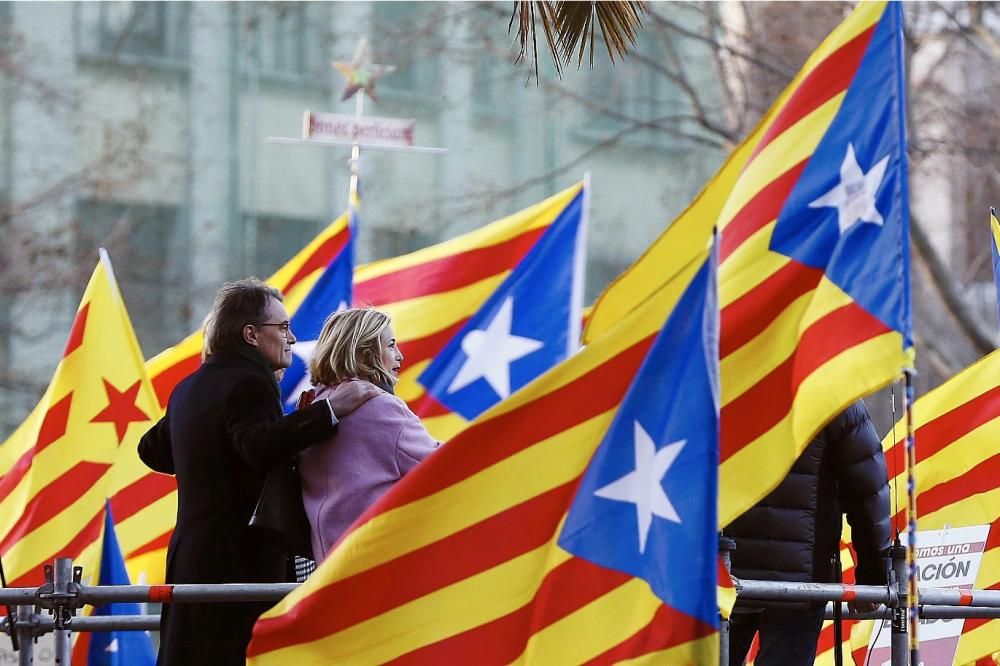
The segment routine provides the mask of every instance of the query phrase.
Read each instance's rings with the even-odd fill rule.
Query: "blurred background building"
[[[377,83],[380,104],[366,103],[365,114],[417,118],[416,144],[448,148],[446,156],[366,152],[363,158],[359,263],[405,253],[505,216],[592,174],[587,299],[591,300],[681,211],[849,7],[849,3],[651,3],[634,54],[613,64],[599,44],[593,60],[556,76],[547,52],[539,52],[537,82],[530,56],[519,64],[508,28],[512,2],[79,2],[0,2],[0,328],[0,437],[16,428],[44,390],[62,350],[79,297],[96,261],[98,244],[108,247],[143,350],[150,357],[197,328],[222,280],[271,273],[347,206],[349,150],[265,143],[266,136],[298,136],[304,110],[354,113],[354,100],[340,102],[345,83],[329,62],[351,59],[360,36],[368,36],[374,60],[398,69]],[[915,207],[936,247],[958,294],[980,294],[971,306],[980,335],[994,336],[988,255],[986,210],[995,176],[996,113],[987,108],[997,56],[994,8],[962,3],[915,3],[906,7],[915,72],[913,149]],[[970,297],[950,306],[931,292],[916,337],[940,346],[924,380],[929,386],[976,357],[993,338],[974,341],[950,313],[970,306]],[[972,91],[980,103],[963,108],[963,124],[948,105]]]
[[[529,64],[516,65],[507,29],[511,3],[211,3],[159,2],[0,3],[4,60],[0,122],[0,201],[4,206],[5,259],[0,364],[2,434],[21,421],[49,380],[100,243],[108,247],[144,353],[149,357],[198,327],[221,281],[247,275],[268,276],[347,206],[349,150],[268,144],[266,136],[298,136],[304,110],[354,113],[354,100],[339,102],[345,83],[329,62],[351,59],[360,36],[368,35],[374,60],[398,67],[376,85],[380,104],[366,103],[366,114],[417,118],[416,143],[448,148],[446,156],[367,152],[363,157],[359,262],[405,253],[481,225],[549,196],[592,172],[589,297],[593,296],[652,240],[693,195],[725,155],[636,123],[684,113],[680,92],[630,61],[613,66],[600,57],[596,72],[569,70],[561,82],[543,53],[537,85]],[[657,33],[643,34],[639,50],[659,59]],[[685,58],[700,58],[695,43]]]

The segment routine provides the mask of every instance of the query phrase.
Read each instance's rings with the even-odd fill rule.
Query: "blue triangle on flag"
[[[110,632],[94,632],[91,637],[88,654],[88,666],[139,666],[155,664],[156,656],[149,634],[142,631],[114,631]],[[116,535],[110,503],[106,503],[105,524],[99,581],[99,585],[129,585],[130,581]],[[136,603],[111,603],[95,607],[93,616],[128,615],[138,615],[141,611]]]
[[[585,193],[582,189],[568,204],[533,247],[484,304],[462,327],[418,378],[429,394],[453,411],[471,420],[566,358],[577,349],[580,317],[580,295],[582,275],[583,202]]]
[[[838,111],[782,207],[773,232],[770,248],[811,267],[823,269],[827,278],[888,327],[904,334],[904,346],[912,345],[909,297],[909,217],[902,38],[902,11],[898,3],[889,3],[880,19]]]
[[[291,320],[291,328],[297,339],[296,344],[292,345],[293,358],[292,363],[286,370],[280,382],[283,407],[286,413],[294,411],[300,393],[310,387],[308,362],[325,320],[331,313],[351,305],[353,280],[354,214],[352,210],[350,229],[350,238],[341,251],[329,264],[298,308]]]
[[[719,456],[718,395],[718,319],[713,260],[707,260],[687,289],[657,337],[631,385],[612,424],[584,474],[557,543],[576,557],[644,579],[663,602],[712,626],[718,626],[717,593],[717,469]]]

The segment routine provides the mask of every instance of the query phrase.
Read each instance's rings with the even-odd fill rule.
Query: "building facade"
[[[398,68],[376,84],[379,104],[366,99],[365,114],[416,118],[416,144],[447,148],[445,156],[368,151],[362,158],[362,208],[358,260],[362,262],[404,253],[471,229],[542,199],[592,173],[587,298],[592,298],[664,228],[721,162],[725,149],[688,120],[690,104],[675,81],[663,75],[671,62],[708,63],[707,46],[646,26],[636,51],[641,57],[611,64],[599,50],[594,69],[569,67],[559,79],[545,53],[539,53],[539,80],[528,63],[516,64],[507,29],[512,3],[345,2],[341,3],[2,2],[0,11],[0,197],[4,266],[0,273],[0,299],[8,316],[0,333],[0,435],[11,432],[39,398],[60,356],[80,296],[103,244],[108,248],[143,350],[150,357],[198,327],[221,281],[247,275],[268,276],[347,206],[349,150],[267,143],[267,136],[299,136],[304,110],[354,113],[354,100],[340,101],[345,83],[329,62],[351,59],[360,36],[368,36],[374,60]],[[716,97],[711,66],[694,66],[694,82],[707,100]],[[701,17],[680,7],[671,20],[695,22]]]

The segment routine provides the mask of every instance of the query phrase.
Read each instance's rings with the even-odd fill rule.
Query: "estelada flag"
[[[515,268],[417,378],[429,394],[448,408],[470,421],[577,351],[579,347],[586,248],[586,219],[587,191],[586,185],[566,206]]]
[[[966,368],[947,381],[914,402],[913,421],[917,440],[915,478],[917,492],[918,530],[937,530],[986,525],[990,526],[974,588],[1000,590],[1000,351],[996,351]],[[1000,651],[1000,620],[965,618],[954,664],[993,663],[989,655]],[[889,481],[894,488],[906,489],[907,480],[905,465],[905,421],[901,420],[882,442],[889,466],[897,474]],[[872,624],[866,621],[854,631],[861,636],[860,645],[867,647]],[[897,529],[906,529],[905,501],[901,501],[895,520]]]
[[[308,369],[314,347],[327,317],[333,312],[345,309],[353,303],[352,291],[354,264],[354,240],[357,230],[357,209],[352,206],[349,215],[349,231],[346,245],[321,274],[305,295],[295,306],[294,312],[289,312],[291,327],[297,340],[291,348],[293,355],[292,363],[285,371],[279,383],[284,410],[287,414],[295,410],[300,394],[313,386]]]
[[[378,261],[359,267],[355,273],[354,296],[356,305],[372,305],[390,314],[397,340],[405,359],[395,391],[421,419],[432,435],[443,442],[467,427],[469,420],[428,394],[417,380],[431,362],[462,330],[557,220],[571,218],[580,211],[584,185],[579,183],[528,208],[446,241],[399,257]]]
[[[672,267],[708,244],[713,225],[721,230],[720,268],[722,410],[721,414],[720,525],[728,524],[772,489],[822,426],[858,398],[889,384],[912,362],[902,11],[899,3],[864,2],[858,5],[818,48],[758,126],[693,203],[653,246],[604,293],[592,312],[585,340],[596,341],[608,325],[642,300]]]
[[[112,488],[112,465],[120,450],[134,450],[141,435],[163,415],[144,368],[142,355],[106,253],[101,249],[101,258],[84,292],[61,359],[47,389],[36,408],[0,448],[4,456],[0,463],[0,551],[10,586],[31,586],[43,583],[42,566],[57,557],[72,557],[75,563],[84,567],[85,580],[97,581],[105,500]]]
[[[259,619],[247,655],[253,664],[409,663],[612,663],[640,657],[654,663],[718,664],[716,585],[717,549],[715,497],[717,458],[717,408],[713,390],[717,351],[712,266],[704,252],[609,333],[487,412],[403,479],[357,520],[310,579]]]

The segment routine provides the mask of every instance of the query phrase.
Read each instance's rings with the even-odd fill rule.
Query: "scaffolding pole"
[[[891,663],[895,666],[906,666],[909,662],[909,645],[908,617],[909,607],[907,557],[907,552],[897,537],[890,549],[891,570],[892,574],[890,582],[898,591],[899,601],[892,610],[891,625]]]
[[[72,650],[72,642],[70,632],[68,627],[76,610],[70,607],[64,606],[57,609],[53,617],[55,662],[56,666],[70,666]],[[53,591],[53,598],[71,598],[75,585],[79,583],[79,577],[74,575],[72,560],[68,558],[58,558],[55,563],[54,572],[51,567],[47,567],[48,578],[52,581]]]
[[[62,558],[53,565],[46,565],[46,583],[40,587],[0,589],[0,605],[16,605],[16,623],[10,623],[7,617],[0,617],[0,633],[11,633],[12,624],[19,641],[19,666],[33,664],[33,640],[41,635],[55,631],[57,663],[61,666],[70,665],[70,631],[153,631],[159,629],[159,617],[154,615],[73,617],[82,606],[122,602],[199,603],[279,600],[298,587],[297,583],[263,584],[191,584],[144,586],[84,586],[80,582],[83,571],[67,558]],[[735,579],[738,606],[754,606],[767,601],[832,602],[838,604],[852,601],[877,603],[886,606],[870,613],[859,613],[843,608],[843,617],[859,619],[902,619],[899,641],[894,631],[891,657],[893,666],[902,666],[909,661],[907,622],[912,617],[932,619],[970,618],[1000,619],[1000,590],[932,588],[919,590],[921,605],[908,610],[905,554],[899,553],[894,559],[893,576],[889,586],[778,582]],[[725,654],[726,633],[720,632],[720,653]],[[42,617],[36,610],[46,609],[50,617]],[[833,616],[833,607],[827,604],[827,617]]]
[[[720,617],[720,641],[719,662],[721,666],[728,666],[730,659],[730,623],[729,618],[724,617]],[[720,533],[719,540],[719,550],[720,556],[727,574],[731,575],[732,552],[736,547],[736,541]]]
[[[28,605],[21,605],[16,607],[16,633],[19,645],[18,656],[18,662],[19,666],[33,666],[33,652],[35,629],[34,621],[39,619],[32,606]]]

